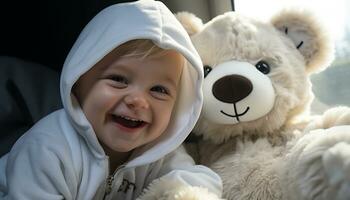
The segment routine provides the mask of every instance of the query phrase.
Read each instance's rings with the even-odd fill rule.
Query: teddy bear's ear
[[[190,36],[195,34],[201,30],[203,28],[203,24],[201,19],[197,17],[193,14],[188,12],[179,12],[175,15],[177,19],[178,19],[185,29]]]
[[[304,10],[291,9],[289,10],[284,10],[271,19],[271,23],[280,31],[292,40],[296,47],[303,56],[306,62],[306,71],[309,73],[318,72],[329,66],[334,56],[334,44],[330,35],[327,31],[312,13],[308,11]]]

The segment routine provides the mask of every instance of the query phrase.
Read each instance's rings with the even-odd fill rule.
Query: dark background
[[[110,5],[121,2],[129,2],[125,0],[47,0],[27,1],[22,0],[18,1],[3,1],[0,4],[0,56],[12,56],[44,65],[58,71],[61,70],[64,60],[73,44],[77,38],[80,32],[90,19],[98,13],[102,9]]]

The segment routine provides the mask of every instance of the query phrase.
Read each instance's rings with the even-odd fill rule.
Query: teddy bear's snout
[[[253,86],[250,80],[245,77],[240,75],[235,74],[233,75],[224,76],[215,82],[212,88],[213,95],[219,100],[226,103],[234,103],[238,102],[246,97],[252,92]]]

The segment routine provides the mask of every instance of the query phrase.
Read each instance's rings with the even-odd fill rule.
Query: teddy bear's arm
[[[327,129],[320,129],[314,130],[300,138],[295,145],[291,149],[287,157],[285,165],[289,167],[289,173],[286,178],[294,181],[294,186],[289,194],[296,193],[301,194],[300,199],[329,199],[344,200],[349,199],[350,195],[350,128],[349,124],[344,126],[337,126]],[[286,184],[285,188],[289,186]]]
[[[326,111],[323,115],[316,117],[307,125],[305,129],[305,133],[307,133],[312,130],[319,129],[327,129],[335,126],[344,125],[350,125],[350,107],[341,106],[339,107],[335,107],[330,109]]]

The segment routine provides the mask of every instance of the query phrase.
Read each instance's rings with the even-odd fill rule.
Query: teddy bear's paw
[[[307,138],[308,144],[306,144],[297,161],[298,169],[297,175],[298,179],[298,185],[301,192],[305,199],[324,199],[349,200],[350,196],[350,126],[339,126],[324,130],[322,129],[312,131]]]
[[[161,178],[152,182],[150,185],[137,200],[223,200],[213,193],[209,192],[206,188],[186,185],[179,181],[170,180]]]
[[[177,200],[221,200],[214,194],[209,192],[206,188],[193,186],[194,187],[184,187],[182,188],[174,194],[174,198],[170,198],[172,199]]]
[[[323,163],[326,175],[330,185],[334,187],[333,191],[329,191],[330,193],[329,197],[337,199],[350,199],[350,143],[340,142],[333,147],[326,151],[323,157]]]
[[[318,117],[317,117],[307,126],[305,130],[308,131],[318,129],[325,129],[330,128],[335,126],[346,125],[350,125],[350,107],[340,106],[339,107],[335,107],[328,110],[322,115]]]

